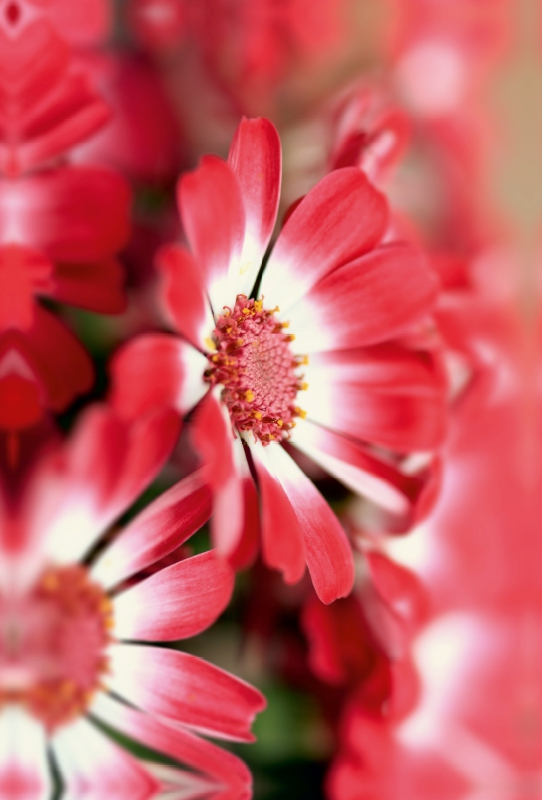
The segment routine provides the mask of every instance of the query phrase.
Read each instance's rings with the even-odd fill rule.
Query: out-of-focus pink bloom
[[[28,381],[25,385],[32,395],[32,407],[53,408],[56,412],[64,409],[76,395],[89,389],[92,384],[93,370],[85,351],[65,325],[39,303],[39,298],[48,297],[102,313],[118,313],[125,305],[121,267],[114,256],[128,236],[129,190],[123,179],[110,170],[86,167],[67,167],[37,173],[21,179],[0,181],[0,283],[3,299],[0,303],[0,383],[6,392],[5,380]],[[26,413],[10,426],[13,430],[25,426],[29,420]]]
[[[458,0],[452,4],[445,4],[438,0],[401,0],[397,5],[390,45],[399,87],[409,106],[419,115],[432,117],[449,115],[465,106],[478,92],[490,68],[502,54],[506,45],[510,28],[508,13],[511,5],[509,0],[484,1]]]
[[[457,406],[445,461],[443,487],[439,502],[426,522],[405,539],[388,543],[389,551],[409,564],[419,577],[430,599],[430,614],[413,641],[412,655],[421,688],[417,704],[398,720],[371,720],[360,708],[345,719],[341,749],[327,784],[330,799],[359,800],[368,796],[394,798],[410,797],[455,800],[494,796],[496,786],[507,798],[527,798],[540,789],[542,770],[542,744],[537,730],[519,722],[539,717],[540,709],[540,646],[536,631],[540,620],[538,507],[540,460],[531,444],[527,425],[534,422],[530,376],[523,374],[522,335],[511,308],[498,325],[487,325],[483,334],[498,355],[497,370],[502,362],[508,366],[507,391],[471,391],[469,403]],[[485,371],[493,370],[492,363],[485,363]]]
[[[295,66],[320,63],[333,54],[340,52],[346,28],[346,3],[335,0],[287,0],[278,4],[275,0],[179,0],[135,0],[130,7],[129,16],[133,29],[142,43],[153,50],[168,49],[187,41],[196,46],[199,56],[216,82],[247,110],[267,100],[280,82]]]
[[[340,99],[335,101],[332,113],[332,131],[328,165],[329,170],[350,166],[358,166],[365,172],[374,184],[379,185],[385,180],[387,174],[400,160],[408,144],[411,124],[408,115],[400,108],[389,101],[384,94],[376,88],[362,86],[347,90]]]
[[[0,0],[0,31],[14,39],[18,37],[37,20],[47,21],[63,39],[76,46],[87,46],[100,43],[109,34],[111,23],[111,4],[106,0],[79,0],[75,3],[70,0]]]
[[[98,130],[109,117],[110,112],[80,68],[75,65],[70,48],[44,21],[27,26],[15,39],[7,36],[0,30],[0,171],[13,179],[28,170],[53,164],[72,147]]]
[[[37,422],[46,410],[62,411],[77,395],[91,388],[94,370],[86,352],[66,326],[39,302],[43,297],[104,313],[119,313],[125,305],[121,267],[115,256],[128,239],[130,194],[126,181],[117,173],[105,168],[69,165],[68,154],[74,146],[94,133],[109,118],[109,110],[93,89],[64,41],[53,31],[42,17],[22,27],[15,37],[6,36],[0,29],[0,172],[0,317],[0,395],[6,402],[0,417],[0,427],[15,433]]]
[[[387,225],[388,212],[385,200],[357,167],[334,171],[313,189],[291,214],[279,236],[258,285],[263,256],[274,228],[280,188],[280,144],[274,127],[265,120],[242,121],[226,162],[207,156],[198,170],[180,179],[179,206],[192,252],[173,246],[163,250],[158,263],[164,275],[166,307],[174,325],[189,341],[161,334],[139,338],[126,346],[114,360],[114,402],[128,418],[158,404],[173,406],[183,414],[201,400],[194,422],[195,439],[205,461],[209,461],[215,494],[214,535],[219,550],[240,564],[253,553],[258,522],[256,494],[247,459],[252,461],[259,477],[264,561],[283,572],[286,582],[299,581],[307,564],[317,592],[326,603],[350,592],[353,578],[351,553],[345,534],[326,502],[282,446],[288,441],[352,489],[378,501],[403,518],[411,506],[411,482],[396,459],[382,454],[382,448],[399,454],[438,447],[443,433],[444,387],[438,359],[426,350],[403,346],[399,337],[425,322],[436,297],[436,280],[415,249],[402,243],[379,245]],[[401,286],[402,304],[394,302]]]
[[[110,119],[91,139],[87,138],[73,153],[72,158],[83,163],[105,164],[116,169],[132,181],[148,184],[175,179],[179,168],[182,137],[158,75],[143,59],[125,55],[94,55],[77,62],[87,73],[90,80],[111,107]]]
[[[232,675],[180,650],[153,646],[157,642],[174,641],[195,635],[209,626],[228,604],[234,583],[231,568],[211,551],[177,561],[148,574],[148,568],[175,550],[206,522],[211,512],[211,492],[201,471],[178,483],[113,536],[106,532],[155,476],[169,454],[179,429],[176,414],[164,410],[127,425],[105,406],[88,410],[71,440],[40,458],[21,488],[3,484],[1,497],[0,640],[0,737],[3,743],[0,761],[0,787],[23,778],[27,786],[45,792],[52,789],[46,750],[52,753],[67,790],[79,795],[149,798],[157,794],[161,783],[147,767],[104,735],[94,720],[196,770],[223,800],[250,797],[250,775],[241,761],[195,734],[250,742],[252,719],[265,705],[260,693]]]

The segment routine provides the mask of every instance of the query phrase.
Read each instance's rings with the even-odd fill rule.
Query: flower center
[[[308,363],[306,356],[295,356],[291,349],[292,335],[284,333],[285,324],[277,320],[274,313],[279,309],[267,310],[263,308],[263,301],[248,299],[243,295],[238,295],[233,310],[225,306],[223,315],[219,316],[213,334],[213,342],[217,351],[208,355],[211,366],[205,373],[205,380],[213,385],[219,384],[223,385],[222,400],[229,410],[233,424],[238,431],[251,431],[254,437],[265,445],[272,441],[286,439],[295,425],[294,418],[306,415],[295,403],[297,392],[307,388],[299,372],[300,365]]]
[[[6,703],[20,703],[50,731],[69,722],[86,711],[107,667],[106,648],[110,640],[109,632],[113,623],[111,602],[100,586],[90,580],[87,569],[80,565],[47,569],[32,589],[23,598],[0,598],[0,707]]]

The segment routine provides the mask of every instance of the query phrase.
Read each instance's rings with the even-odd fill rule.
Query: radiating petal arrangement
[[[0,0],[0,798],[8,800],[479,800],[534,800],[542,794],[539,536],[536,525],[540,478],[540,284],[539,162],[533,147],[542,40],[525,4],[391,0]],[[507,142],[508,117],[521,144]]]

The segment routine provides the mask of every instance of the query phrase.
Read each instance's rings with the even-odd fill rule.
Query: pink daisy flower
[[[124,415],[135,417],[147,409],[166,404],[185,413],[199,403],[193,424],[196,443],[210,469],[215,498],[213,529],[215,545],[239,567],[254,555],[260,521],[264,561],[283,572],[286,582],[297,583],[308,566],[318,596],[327,603],[350,592],[353,580],[353,561],[348,540],[332,510],[291,454],[303,453],[351,489],[379,502],[406,525],[425,482],[417,475],[408,475],[400,466],[405,453],[432,450],[440,443],[443,431],[444,388],[441,370],[435,357],[416,346],[417,337],[404,338],[425,321],[436,297],[437,281],[413,246],[400,242],[381,244],[389,223],[387,202],[357,167],[339,169],[326,176],[291,212],[260,275],[262,262],[275,225],[280,192],[281,154],[279,138],[270,122],[260,119],[241,121],[227,161],[208,155],[196,171],[180,178],[179,206],[191,252],[173,245],[162,251],[158,265],[165,279],[165,302],[171,321],[184,338],[160,334],[143,336],[129,343],[114,360],[114,402]]]
[[[147,485],[165,461],[178,430],[177,418],[169,410],[128,425],[106,407],[89,410],[72,441],[37,461],[22,492],[9,491],[7,480],[2,483],[1,501],[0,632],[0,762],[1,796],[50,796],[53,784],[47,757],[50,752],[69,795],[78,796],[151,798],[162,786],[157,774],[105,735],[103,725],[195,770],[224,800],[251,797],[249,771],[239,759],[196,735],[200,733],[232,740],[252,741],[251,722],[264,705],[262,694],[234,676],[184,651],[152,645],[193,636],[211,625],[228,604],[233,586],[232,568],[211,551],[190,557],[162,559],[176,551],[210,516],[211,494],[201,471],[175,485],[131,521],[120,534],[104,538],[104,534]]]

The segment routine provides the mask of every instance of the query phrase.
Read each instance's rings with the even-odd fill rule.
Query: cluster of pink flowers
[[[9,800],[64,798],[251,800],[253,724],[279,686],[310,700],[321,737],[327,800],[468,800],[505,785],[511,799],[540,786],[539,737],[512,743],[509,717],[537,712],[537,615],[536,534],[530,534],[538,464],[521,431],[522,409],[536,428],[535,402],[520,392],[527,365],[510,266],[514,259],[508,227],[491,197],[489,157],[493,124],[481,107],[480,92],[507,45],[509,1],[458,0],[446,11],[434,0],[386,0],[357,16],[344,0],[128,0],[119,11],[111,0],[0,0],[0,797]],[[520,700],[499,697],[508,684],[524,692]],[[524,530],[521,545],[511,546],[510,526]],[[506,703],[507,719],[495,712],[495,703]],[[267,791],[264,768],[256,792]]]

